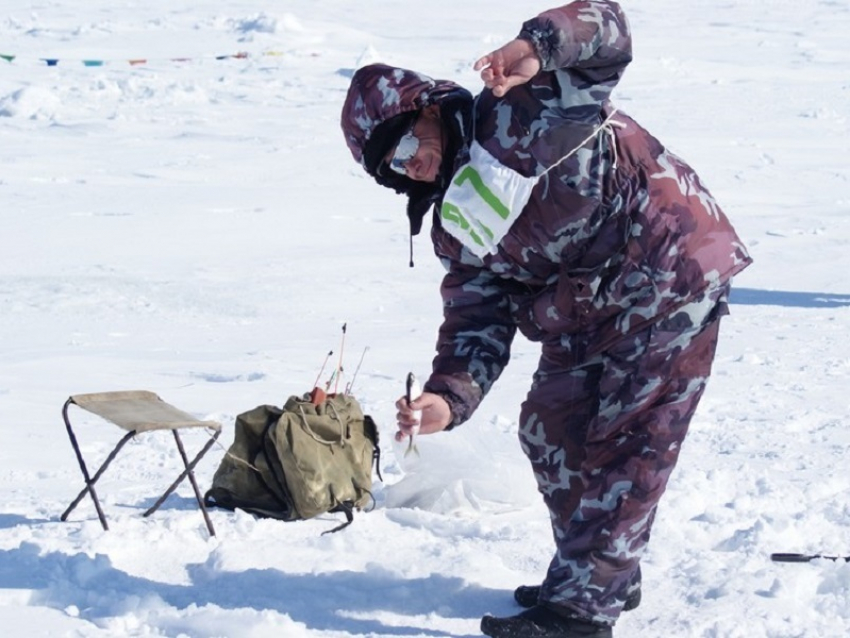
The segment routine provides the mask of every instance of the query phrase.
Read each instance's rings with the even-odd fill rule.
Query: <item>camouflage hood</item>
[[[360,68],[353,76],[341,114],[341,126],[349,149],[354,159],[381,185],[409,196],[407,212],[410,221],[412,234],[418,234],[425,214],[440,198],[459,158],[463,156],[467,147],[467,133],[472,105],[472,96],[467,90],[450,81],[434,79],[419,73],[378,63]],[[380,166],[383,158],[421,109],[431,105],[438,105],[448,133],[448,142],[437,183],[417,182],[399,174],[381,171]]]

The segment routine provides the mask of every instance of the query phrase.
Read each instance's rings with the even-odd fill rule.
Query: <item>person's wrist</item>
[[[515,40],[526,42],[529,47],[529,55],[534,55],[539,63],[541,70],[545,70],[547,61],[549,56],[549,50],[546,42],[542,34],[538,31],[533,31],[524,27]]]
[[[461,423],[462,406],[460,400],[453,393],[446,391],[442,391],[433,393],[442,398],[448,406],[450,419],[448,424],[443,429],[443,431],[449,431]]]

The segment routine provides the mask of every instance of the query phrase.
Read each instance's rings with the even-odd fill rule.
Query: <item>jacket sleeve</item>
[[[444,310],[444,319],[439,331],[437,343],[437,354],[433,362],[433,371],[424,389],[443,396],[451,407],[453,419],[449,427],[461,424],[469,418],[501,374],[510,359],[510,347],[516,331],[510,312],[510,301],[500,279],[491,272],[442,257],[448,270],[441,287]]]
[[[543,71],[567,70],[573,78],[573,88],[588,88],[588,84],[595,85],[604,84],[612,88],[619,80],[625,68],[632,61],[631,36],[627,19],[617,3],[604,0],[579,0],[562,7],[549,10],[524,23],[519,37],[531,41],[540,57]]]

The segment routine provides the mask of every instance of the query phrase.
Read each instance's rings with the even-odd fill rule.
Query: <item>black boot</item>
[[[514,592],[514,598],[519,605],[524,608],[530,608],[538,604],[541,587],[537,585],[535,586],[519,586]],[[638,607],[641,601],[641,592],[640,585],[627,595],[623,611],[629,611]]]
[[[480,629],[483,634],[492,638],[612,638],[613,634],[611,627],[564,616],[542,605],[537,605],[517,615],[504,618],[497,618],[489,615],[482,618]]]

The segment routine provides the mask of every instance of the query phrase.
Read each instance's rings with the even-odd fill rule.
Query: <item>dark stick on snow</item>
[[[850,556],[830,556],[818,554],[783,553],[773,553],[771,556],[771,560],[775,562],[801,563],[808,562],[817,559],[823,559],[835,561],[842,560],[846,562],[850,562]]]

